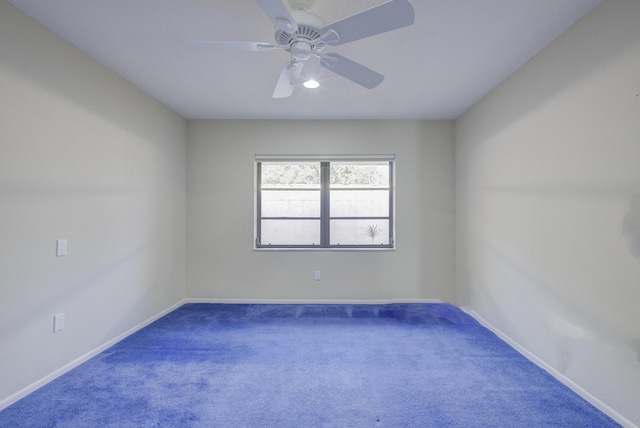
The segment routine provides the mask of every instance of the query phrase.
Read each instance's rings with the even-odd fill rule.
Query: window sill
[[[265,252],[278,251],[296,251],[294,252],[303,251],[311,251],[309,252],[319,251],[324,252],[329,251],[346,252],[344,251],[357,252],[363,252],[372,251],[376,252],[385,251],[394,251],[397,249],[394,247],[389,247],[377,248],[373,247],[357,248],[347,248],[349,247],[341,248],[332,247],[330,248],[289,248],[275,247],[277,248],[262,247],[258,248],[254,247],[252,251],[258,252],[267,251]]]

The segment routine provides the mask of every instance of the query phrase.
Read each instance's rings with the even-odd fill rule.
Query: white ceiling
[[[284,51],[255,52],[203,51],[192,49],[186,42],[195,40],[275,42],[273,24],[253,0],[6,0],[16,7],[186,118],[343,119],[453,119],[458,117],[543,48],[596,6],[602,0],[411,0],[416,16],[414,25],[340,46],[328,47],[324,52],[336,52],[383,74],[386,78],[379,87],[369,90],[323,69],[314,57],[305,64],[304,75],[316,75],[322,86],[315,90],[297,88],[291,98],[275,99],[271,96],[281,69],[290,56]],[[331,23],[382,3],[386,0],[317,0],[311,12]]]

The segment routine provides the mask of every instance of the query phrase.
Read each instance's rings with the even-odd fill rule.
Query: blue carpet
[[[620,426],[528,360],[455,306],[444,304],[341,305],[254,305],[186,304],[0,412],[0,427],[457,427],[609,427]]]

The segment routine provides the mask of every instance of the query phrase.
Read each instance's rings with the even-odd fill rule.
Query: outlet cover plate
[[[56,256],[60,257],[62,256],[66,256],[67,254],[67,240],[65,239],[58,239],[56,242]]]
[[[64,313],[62,313],[54,315],[54,333],[60,331],[64,328],[64,322],[65,318]]]

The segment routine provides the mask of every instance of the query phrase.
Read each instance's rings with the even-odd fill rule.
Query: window
[[[390,155],[378,156],[344,156],[326,157],[308,156],[286,157],[256,156],[256,248],[394,248],[394,188],[393,184],[394,170],[394,157]]]

